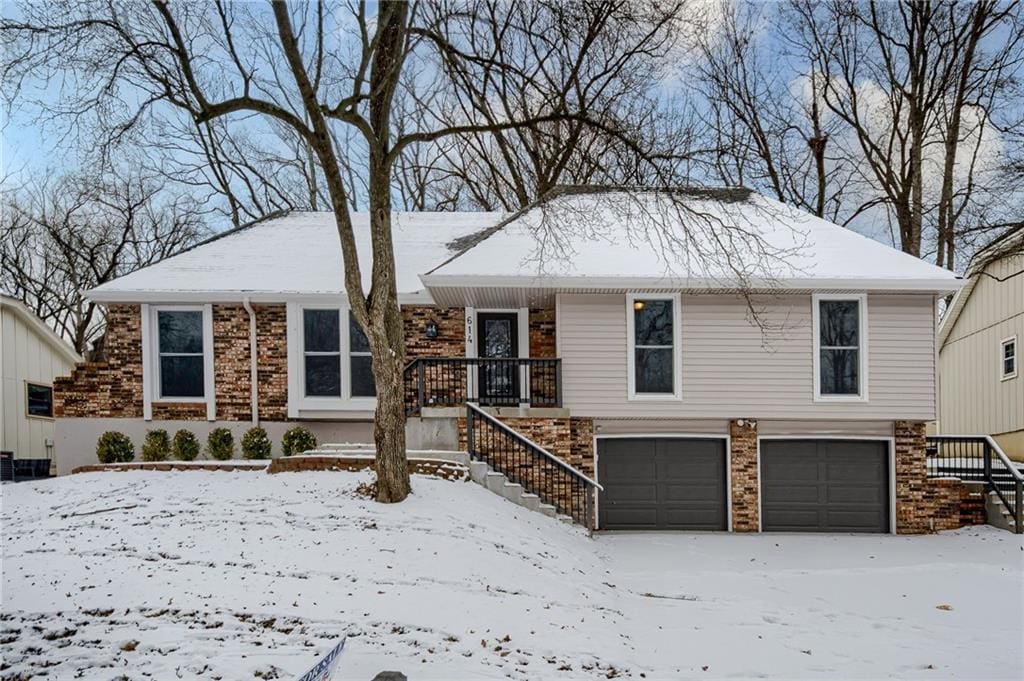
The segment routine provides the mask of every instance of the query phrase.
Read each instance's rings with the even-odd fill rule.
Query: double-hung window
[[[1017,338],[1014,336],[1000,341],[1000,376],[1001,380],[1007,380],[1015,378],[1018,376],[1016,346]]]
[[[343,310],[336,308],[302,308],[302,319],[304,396],[311,398],[372,398],[376,396],[375,384],[372,372],[372,363],[368,340],[351,313],[343,314]]]
[[[815,397],[823,399],[866,399],[866,300],[864,296],[843,296],[821,295],[814,297],[814,343]]]
[[[195,400],[204,398],[206,393],[205,372],[204,320],[202,310],[167,309],[156,311],[157,343],[158,398],[168,400],[178,399]]]
[[[628,371],[629,397],[633,399],[679,399],[681,395],[681,372],[679,298],[675,296],[638,295],[627,296]]]

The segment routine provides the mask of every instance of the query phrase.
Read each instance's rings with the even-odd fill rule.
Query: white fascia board
[[[204,291],[130,291],[93,289],[86,293],[87,299],[95,303],[107,304],[176,303],[241,303],[244,298],[255,304],[299,302],[316,302],[320,301],[336,303],[340,298],[345,299],[347,294],[330,292],[291,292],[287,291],[275,292],[271,291],[259,292],[236,290]],[[400,293],[397,300],[401,304],[433,306],[434,302],[427,290],[410,293]]]
[[[420,280],[428,289],[432,287],[468,287],[555,289],[566,288],[623,289],[724,289],[736,286],[737,282],[724,279],[704,278],[600,277],[531,277],[475,275],[421,275]],[[793,278],[773,280],[752,279],[747,286],[757,290],[790,289],[835,289],[857,291],[901,291],[943,293],[954,293],[964,285],[964,281],[958,277],[953,279],[859,279],[825,278]]]

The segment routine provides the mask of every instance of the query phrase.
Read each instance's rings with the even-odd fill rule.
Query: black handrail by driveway
[[[537,495],[542,503],[553,505],[558,513],[569,516],[577,523],[593,529],[595,525],[594,510],[594,493],[603,489],[598,483],[508,426],[472,404],[467,404],[467,450],[472,460],[482,461],[514,483],[522,485],[525,491]]]
[[[991,436],[953,435],[927,436],[927,468],[929,478],[956,477],[962,480],[985,483],[986,491],[994,491],[1005,507],[1012,513],[1014,520],[1014,530],[1018,535],[1024,532],[1024,475],[1017,464],[1010,460]]]
[[[561,360],[556,358],[491,358],[457,357],[423,357],[411,361],[404,370],[404,388],[407,415],[419,415],[423,407],[460,407],[469,403],[492,406],[560,407],[562,403],[561,386]]]

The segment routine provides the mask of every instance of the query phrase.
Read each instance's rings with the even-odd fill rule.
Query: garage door
[[[637,530],[642,529],[726,530],[725,445],[722,439],[626,438],[598,439],[598,480],[605,489],[599,496],[599,525],[601,529]]]
[[[887,445],[883,442],[834,440],[761,440],[761,490],[762,526],[765,531],[780,531],[889,532],[889,497]]]

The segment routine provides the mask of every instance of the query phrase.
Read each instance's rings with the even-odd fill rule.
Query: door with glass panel
[[[480,403],[487,405],[517,405],[520,399],[519,378],[519,369],[515,361],[500,361],[488,362],[487,359],[505,359],[518,357],[518,315],[514,313],[479,313],[478,318],[479,339],[478,348],[478,355],[481,359],[479,373]]]

